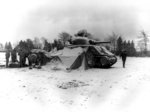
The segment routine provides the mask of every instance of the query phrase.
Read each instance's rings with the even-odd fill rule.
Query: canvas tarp
[[[82,53],[79,55],[78,56],[70,67],[71,70],[81,68],[82,69],[86,69],[84,70],[88,69],[88,65],[87,60],[88,62],[86,55],[88,48],[89,47],[85,48],[82,49]]]

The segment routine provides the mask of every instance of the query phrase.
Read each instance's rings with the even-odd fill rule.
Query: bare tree
[[[33,41],[34,48],[39,49],[43,46],[42,45],[39,38],[37,37],[35,37]]]
[[[69,41],[72,37],[69,33],[65,32],[63,32],[59,34],[59,36],[60,40],[63,42],[64,46],[68,40]]]
[[[117,46],[117,40],[119,36],[119,35],[113,32],[112,33],[112,34],[108,36],[109,37],[104,40],[112,42],[111,43],[112,49],[115,53],[116,52]]]
[[[139,37],[140,39],[138,43],[139,47],[142,53],[144,50],[145,55],[147,52],[147,44],[149,41],[148,36],[144,30],[140,32],[140,36]]]
[[[0,50],[3,50],[3,45],[4,44],[0,43]]]

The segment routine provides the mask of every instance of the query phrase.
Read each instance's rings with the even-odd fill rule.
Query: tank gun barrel
[[[95,44],[106,44],[104,43],[109,44],[112,42],[104,42],[96,41]]]
[[[91,45],[104,44],[110,44],[111,42],[106,41],[100,42],[102,41],[97,41],[89,40],[89,42]]]

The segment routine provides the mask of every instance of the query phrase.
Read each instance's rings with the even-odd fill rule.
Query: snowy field
[[[43,69],[34,69],[30,70],[27,68],[0,68],[0,106],[0,112],[150,112],[150,62],[150,58],[127,58],[126,68],[122,68],[121,59],[118,58],[118,62],[109,69],[90,69],[86,71],[82,70],[77,70],[70,72],[65,71],[66,66],[57,66],[61,68],[58,70],[52,70],[53,65],[49,64],[41,68]]]
[[[5,54],[6,53],[0,52],[0,65],[4,65],[6,63],[5,58]]]

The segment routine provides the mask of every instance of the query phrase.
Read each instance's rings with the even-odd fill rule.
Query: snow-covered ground
[[[0,52],[0,65],[4,65],[6,63],[5,58],[5,54],[6,53]]]
[[[42,67],[42,69],[34,69],[30,70],[27,68],[0,68],[0,112],[150,112],[150,72],[150,58],[127,58],[126,68],[122,68],[121,59],[118,58],[118,62],[109,69],[90,69],[86,71],[82,70],[77,70],[69,72],[66,72],[65,67],[60,66],[61,70],[52,70],[52,65],[50,64]]]

